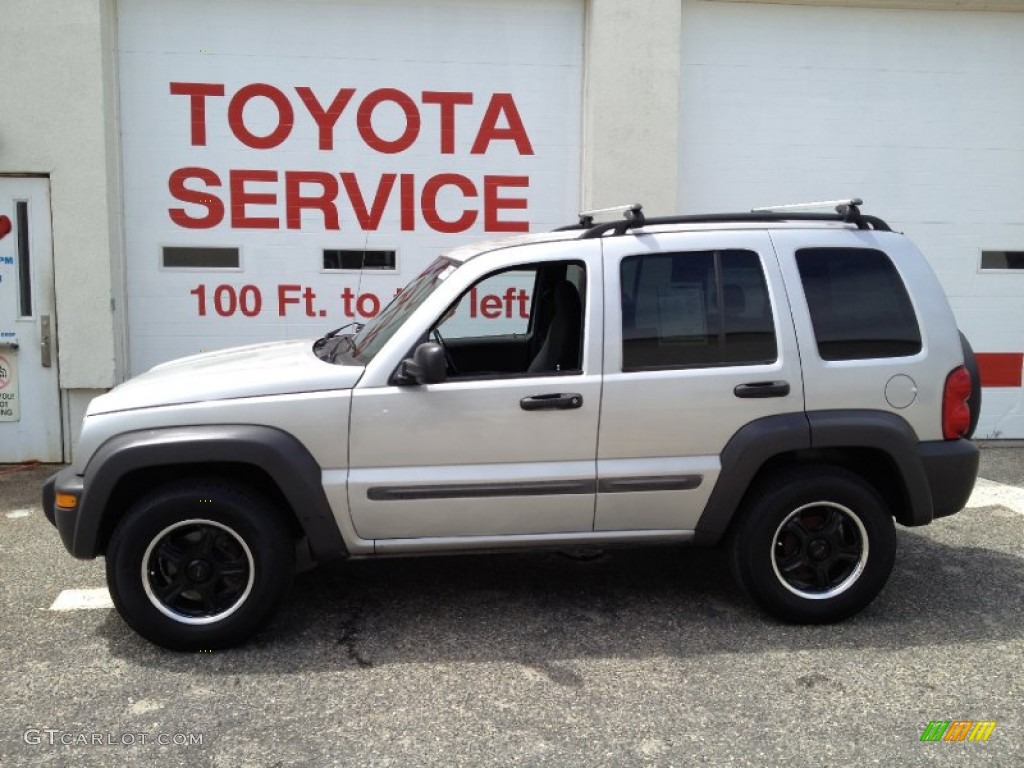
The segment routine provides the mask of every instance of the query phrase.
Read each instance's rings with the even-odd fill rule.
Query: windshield
[[[377,315],[360,328],[352,340],[350,355],[357,362],[363,365],[368,364],[378,352],[411,315],[433,292],[456,267],[457,263],[445,257],[440,257],[433,262],[416,278],[398,293],[392,301]]]

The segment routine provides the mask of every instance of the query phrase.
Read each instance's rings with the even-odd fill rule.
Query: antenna
[[[361,285],[365,269],[365,265],[367,254],[369,232],[364,230],[364,244],[362,252],[359,275],[357,283],[357,289],[355,293],[356,299],[356,305],[358,308],[358,300],[361,293]],[[363,323],[359,323],[360,327]]]

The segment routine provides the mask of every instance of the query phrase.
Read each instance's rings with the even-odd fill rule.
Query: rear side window
[[[770,301],[759,256],[751,250],[722,250],[668,253],[633,256],[623,259],[620,272],[623,327],[623,371],[768,363],[778,358]]]
[[[880,250],[860,248],[807,248],[796,251],[796,259],[809,309],[820,356],[824,361],[899,357],[917,354],[922,348],[920,329],[904,284],[889,257]]]

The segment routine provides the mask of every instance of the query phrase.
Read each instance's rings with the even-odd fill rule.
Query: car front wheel
[[[177,650],[209,650],[243,642],[269,620],[290,585],[294,566],[292,537],[281,519],[266,498],[243,486],[223,483],[182,481],[159,489],[136,502],[116,527],[106,552],[108,587],[117,610],[132,629],[158,645]]]

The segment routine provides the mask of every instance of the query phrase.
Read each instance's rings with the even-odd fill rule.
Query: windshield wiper
[[[342,342],[347,341],[350,347],[352,342],[352,337],[362,329],[363,324],[358,322],[352,322],[328,332],[314,343],[313,348],[314,354],[334,362]],[[355,325],[355,330],[353,334],[348,334],[338,339],[332,346],[331,350],[324,352],[325,347],[343,331]]]
[[[354,333],[358,333],[364,327],[364,323],[354,321],[326,333],[322,338],[322,340],[330,339],[336,336],[343,331],[350,327],[355,326],[355,330]]]
[[[349,352],[353,349],[354,343],[354,339],[355,333],[351,334],[346,334],[338,338],[338,342],[331,352],[331,362],[333,363],[338,361],[339,356]]]

